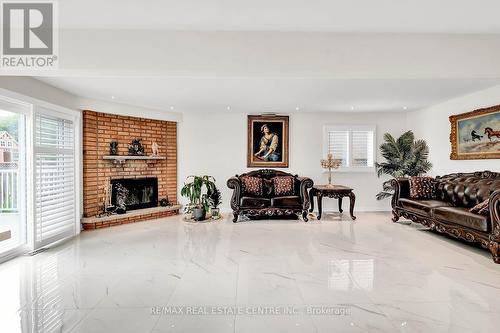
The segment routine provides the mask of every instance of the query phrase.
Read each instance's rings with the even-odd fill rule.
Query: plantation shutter
[[[334,159],[341,159],[341,168],[348,168],[362,170],[374,167],[375,155],[374,147],[375,145],[375,127],[364,125],[334,125],[328,126],[328,124],[325,128],[324,144],[326,145],[325,153],[332,153]]]
[[[76,209],[75,188],[75,133],[73,121],[55,116],[36,113],[35,118],[35,145],[34,149],[35,179],[35,247],[38,248],[75,234]]]
[[[328,132],[328,153],[332,154],[334,159],[338,159],[342,160],[341,166],[348,166],[348,156],[349,136],[349,132],[346,130],[332,130]]]
[[[373,153],[373,138],[374,134],[373,131],[363,130],[352,130],[351,133],[351,167],[372,167],[374,162]]]

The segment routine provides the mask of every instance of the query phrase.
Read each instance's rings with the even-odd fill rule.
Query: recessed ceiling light
[[[227,110],[230,110],[232,108],[229,106],[227,106]]]
[[[407,110],[407,106],[404,106],[403,109],[406,110]]]
[[[174,110],[174,106],[170,106],[170,110]]]
[[[294,108],[298,111],[299,109],[300,111],[300,107],[296,106],[298,107]]]
[[[112,94],[111,99],[114,100],[115,98],[114,94],[113,96]]]
[[[350,106],[352,107],[349,109],[354,110],[354,106]]]

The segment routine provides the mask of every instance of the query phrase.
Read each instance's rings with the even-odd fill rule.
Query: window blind
[[[74,234],[76,213],[75,190],[75,136],[73,121],[48,115],[36,114],[35,119],[35,154],[34,158],[35,168],[35,239],[37,248]]]
[[[339,127],[329,127],[327,130],[327,152],[332,153],[334,158],[342,160],[341,166],[354,168],[361,167],[374,167],[374,142],[375,130],[365,126],[357,126],[347,127],[341,126]]]
[[[373,131],[364,131],[352,130],[351,133],[351,143],[352,141],[351,152],[352,157],[351,160],[351,166],[356,167],[372,167],[374,159],[373,158]]]
[[[333,158],[342,160],[341,166],[348,166],[348,156],[349,136],[349,132],[342,130],[333,130],[328,132],[328,153],[331,153],[333,156]]]

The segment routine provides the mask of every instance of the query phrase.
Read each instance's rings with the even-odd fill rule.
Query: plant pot
[[[192,215],[192,216],[195,221],[200,221],[205,220],[206,216],[206,212],[204,208],[193,208]]]
[[[218,218],[220,214],[220,212],[219,208],[212,208],[211,210],[211,214],[212,218]]]

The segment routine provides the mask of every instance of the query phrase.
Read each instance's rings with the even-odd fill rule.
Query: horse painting
[[[487,134],[489,140],[491,141],[491,138],[494,137],[500,138],[500,131],[495,131],[491,128],[486,126],[484,134]]]
[[[451,132],[450,139],[452,147],[452,151],[450,155],[450,159],[491,159],[500,158],[500,105],[492,107],[473,111],[449,117],[451,124]]]
[[[472,130],[471,135],[472,141],[479,140],[481,140],[483,136],[477,134],[475,130]],[[468,142],[468,140],[465,141]]]

